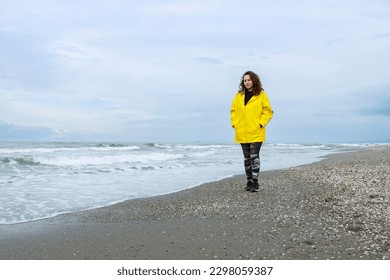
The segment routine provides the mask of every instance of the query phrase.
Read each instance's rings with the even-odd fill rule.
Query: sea
[[[175,192],[209,182],[244,173],[242,149],[238,144],[171,143],[115,143],[103,142],[97,143],[77,142],[0,142],[0,224],[13,224],[51,217],[61,214],[96,208],[130,199],[155,196]],[[324,155],[355,150],[378,144],[279,144],[265,143],[261,150],[261,171],[286,168],[310,163],[321,160]]]

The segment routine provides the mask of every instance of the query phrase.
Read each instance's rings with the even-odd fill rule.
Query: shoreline
[[[261,189],[259,193],[250,193],[243,190],[245,179],[244,175],[238,175],[176,192],[152,197],[133,199],[100,208],[58,215],[54,217],[16,224],[0,225],[0,259],[200,259],[354,259],[390,259],[389,230],[389,172],[390,146],[377,146],[354,152],[331,154],[322,160],[301,166],[261,172]]]
[[[133,195],[130,197],[128,192],[121,197],[114,200],[97,203],[93,205],[75,208],[73,209],[58,209],[58,211],[50,213],[50,212],[45,215],[39,215],[39,210],[34,213],[36,213],[35,217],[31,217],[32,215],[27,212],[28,218],[20,219],[20,217],[12,219],[11,217],[8,217],[9,220],[3,218],[0,225],[10,225],[31,222],[52,218],[59,215],[75,213],[82,211],[86,211],[113,205],[129,200],[169,194],[192,188],[196,187],[200,185],[210,183],[239,175],[243,172],[235,171],[237,174],[223,175],[208,179],[202,180],[187,186],[182,186],[173,190],[167,190],[164,192],[157,192],[157,194],[147,194],[144,196]],[[267,171],[285,169],[313,163],[320,161],[329,154],[325,154],[314,157],[312,156],[310,160],[285,166],[280,166],[276,168],[267,168]],[[378,144],[366,144],[370,146],[365,146],[361,144],[357,144],[357,147],[346,144],[334,144],[337,145],[346,145],[350,148],[344,148],[344,150],[327,151],[331,154],[338,153],[346,153],[356,151],[369,147],[375,147],[379,145],[386,145],[377,143]],[[296,145],[300,146],[305,144],[269,144],[272,145]],[[329,145],[327,144],[321,144],[320,146]],[[317,146],[320,144],[314,144],[312,145]],[[170,186],[174,186],[173,182]]]
[[[89,211],[97,209],[115,205],[123,202],[128,201],[140,199],[146,199],[158,196],[170,195],[179,192],[189,189],[195,188],[202,185],[220,181],[221,180],[232,178],[236,176],[241,176],[243,172],[240,173],[228,175],[224,177],[220,177],[219,179],[212,179],[209,181],[201,182],[198,184],[191,185],[187,187],[178,189],[178,190],[169,191],[165,193],[160,193],[156,195],[120,199],[120,200],[110,202],[106,204],[94,206],[77,210],[71,210],[54,213],[46,216],[31,219],[21,220],[14,222],[0,223],[0,226],[5,225],[14,225],[26,223],[35,222],[43,220],[55,218],[58,216],[72,214],[80,212]],[[275,171],[307,165],[319,162],[325,159],[330,155],[342,153],[348,153],[353,152],[360,151],[367,148],[355,148],[351,147],[347,150],[339,151],[334,151],[329,154],[324,155],[313,158],[311,162],[306,163],[302,163],[295,165],[286,167],[282,167],[274,169],[269,169],[265,171]],[[372,147],[382,146],[382,144],[376,144],[373,146],[367,146]]]
[[[72,211],[66,212],[68,211],[58,213],[48,216],[34,219],[30,220],[24,220],[16,222],[10,223],[0,223],[0,226],[9,226],[37,222],[45,220],[54,219],[59,216],[68,215],[73,215],[81,212],[92,211],[102,208],[114,206],[125,202],[129,202],[137,200],[150,199],[156,197],[173,195],[173,194],[201,186],[206,184],[210,184],[224,180],[227,180],[239,176],[240,178],[243,174],[233,174],[219,179],[206,182],[195,185],[182,189],[156,195],[152,196],[138,197],[134,198],[130,198],[110,203],[106,205],[99,206],[78,210]],[[294,166],[286,167],[264,171],[261,173],[272,171],[279,171],[287,169],[299,167],[314,164],[326,160],[329,156],[334,155],[341,153],[342,154],[346,154],[361,151],[360,148],[356,150],[344,151],[331,153],[323,156],[319,156],[318,159],[312,162],[298,165]]]

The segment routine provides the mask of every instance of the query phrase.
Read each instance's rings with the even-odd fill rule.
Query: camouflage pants
[[[244,156],[244,162],[245,172],[248,180],[258,180],[258,178],[260,170],[260,151],[262,144],[262,142],[256,142],[254,143],[249,143],[241,144]]]

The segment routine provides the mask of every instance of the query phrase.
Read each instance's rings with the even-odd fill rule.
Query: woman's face
[[[244,85],[245,87],[248,91],[252,91],[253,89],[253,83],[250,77],[250,75],[245,75],[243,81],[244,81]]]

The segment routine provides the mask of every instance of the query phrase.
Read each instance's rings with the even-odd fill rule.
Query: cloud
[[[34,93],[20,93],[16,95],[4,92],[0,97],[3,101],[0,106],[2,110],[2,114],[0,114],[0,119],[22,126],[35,127],[33,126],[49,127],[56,131],[66,131],[84,134],[99,134],[103,132],[110,134],[117,134],[123,132],[125,125],[130,119],[132,123],[152,122],[157,118],[154,113],[150,110],[153,106],[148,109],[144,107],[140,107],[135,104],[133,105],[122,99],[90,97],[82,95],[78,96],[68,92],[54,92],[50,94]]]
[[[51,139],[55,133],[52,129],[44,127],[35,127],[21,126],[0,122],[0,141],[27,140],[32,140]]]
[[[164,16],[178,15],[183,16],[198,14],[213,11],[216,6],[216,1],[208,1],[208,5],[206,5],[201,1],[192,2],[186,1],[185,3],[176,1],[172,1],[169,3],[153,3],[152,5],[148,5],[145,9],[146,13],[149,13],[153,15]]]
[[[388,46],[389,3],[382,1],[312,1],[304,0],[298,3],[286,0],[237,2],[233,1],[170,1],[162,3],[158,1],[54,1],[44,0],[32,1],[5,0],[1,7],[4,15],[0,19],[0,119],[5,123],[24,128],[47,128],[55,133],[61,131],[67,134],[108,136],[142,140],[170,138],[174,140],[206,138],[231,140],[228,111],[242,74],[249,69],[260,74],[262,81],[277,114],[271,124],[277,127],[301,128],[301,135],[314,133],[327,138],[328,123],[377,121],[379,114],[382,122],[386,122],[388,106],[382,94],[374,94],[376,102],[357,95],[359,88],[369,89],[387,84],[390,61]],[[360,111],[363,106],[367,115],[365,119]],[[281,128],[287,135],[292,132]],[[279,139],[287,139],[281,133]]]
[[[104,52],[98,49],[79,42],[73,41],[59,40],[52,43],[48,48],[49,52],[53,53],[55,55],[60,59],[67,61],[93,61],[102,59],[108,56]]]
[[[390,117],[390,99],[389,99],[384,102],[376,105],[376,106],[373,107],[368,109],[367,113],[371,113],[372,115],[381,116]],[[389,133],[390,135],[390,132]]]
[[[195,57],[195,60],[201,63],[218,64],[224,63],[220,60],[221,59],[210,57]]]
[[[389,95],[390,91],[390,85],[384,85],[368,88],[362,88],[354,92],[349,96],[354,97],[354,100],[351,98],[350,102],[355,105],[353,113],[357,116],[362,116],[365,118],[371,118],[376,120],[380,117],[390,123],[390,99]],[[390,130],[389,135],[390,137]]]
[[[382,39],[389,38],[390,36],[390,32],[387,32],[383,33],[377,34],[371,37],[371,39]]]

